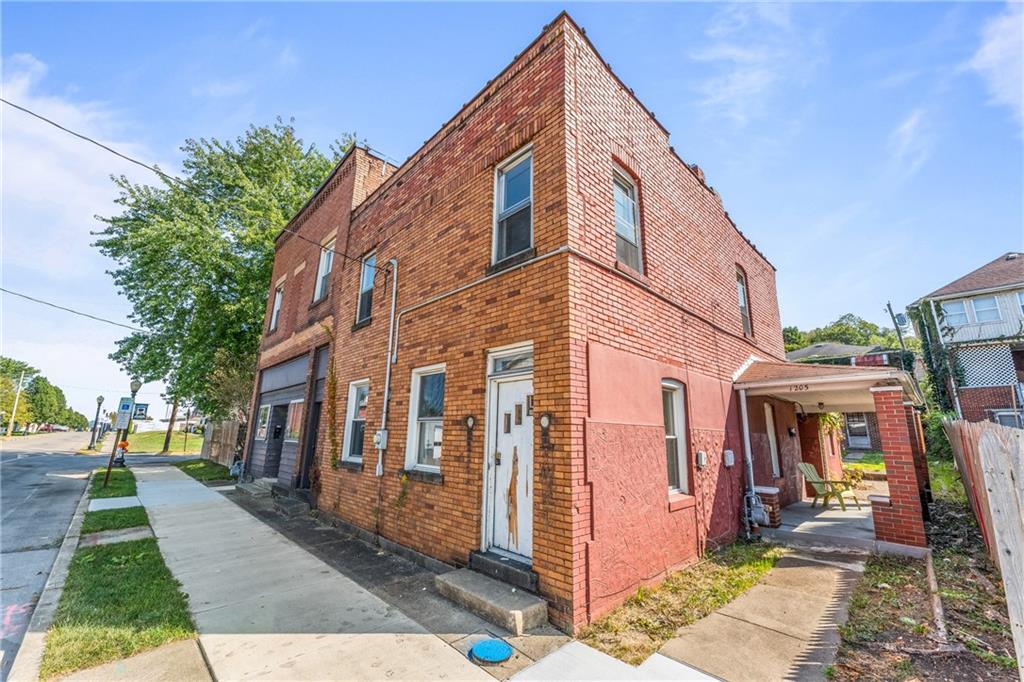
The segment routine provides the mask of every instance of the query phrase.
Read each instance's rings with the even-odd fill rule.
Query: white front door
[[[488,513],[486,533],[489,548],[509,553],[528,560],[532,557],[534,471],[533,452],[532,377],[492,378],[490,395],[488,461]]]

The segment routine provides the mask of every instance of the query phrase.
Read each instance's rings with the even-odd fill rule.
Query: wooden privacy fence
[[[207,423],[205,430],[201,458],[208,459],[227,466],[231,465],[238,450],[240,433],[245,434],[238,420],[223,420],[223,421]]]
[[[958,420],[944,422],[943,426],[952,447],[970,505],[978,522],[986,546],[994,564],[1000,568],[1005,589],[1019,672],[1024,681],[1024,430],[1006,427],[990,422],[974,423]]]

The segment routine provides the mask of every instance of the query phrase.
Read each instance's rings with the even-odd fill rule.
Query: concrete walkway
[[[182,585],[201,636],[199,640],[216,680],[376,679],[409,680],[435,679],[492,680],[490,675],[470,662],[445,641],[221,496],[171,466],[143,466],[132,468],[138,482],[138,497],[146,508],[167,565]]]
[[[848,599],[854,584],[863,571],[863,558],[834,554],[791,553],[782,558],[764,580],[734,601],[705,618],[683,629],[660,649],[661,654],[732,682],[791,680],[823,680],[825,668],[833,661],[839,640],[838,625],[845,622]]]

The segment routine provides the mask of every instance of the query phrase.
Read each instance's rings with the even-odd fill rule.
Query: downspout
[[[388,417],[391,394],[391,376],[395,345],[398,265],[397,258],[392,257],[388,262],[392,270],[392,284],[387,356],[383,405],[380,430],[374,439],[378,454],[375,474],[378,478],[383,476],[383,453],[387,446],[387,429]]]
[[[954,405],[959,419],[963,419],[962,411],[956,384],[956,376],[953,370],[949,356],[945,351],[945,344],[942,331],[939,327],[939,319],[937,315],[934,299],[930,299],[929,302],[934,320],[936,324],[937,334],[942,352],[949,374],[949,383],[954,401]]]
[[[752,538],[754,526],[767,523],[767,516],[762,502],[755,492],[755,485],[753,469],[752,454],[747,404],[747,389],[740,389],[740,405],[741,423],[744,447],[744,459],[747,487],[744,497],[744,523],[745,535],[748,540]]]

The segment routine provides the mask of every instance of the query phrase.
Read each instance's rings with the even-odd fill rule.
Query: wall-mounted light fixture
[[[472,442],[472,438],[476,420],[473,415],[466,415],[463,420],[466,431],[466,437],[467,447],[471,446]]]
[[[797,428],[792,426],[788,427],[788,435],[791,437],[796,437],[797,435]]]
[[[550,431],[553,421],[553,415],[549,412],[545,412],[539,415],[538,423],[539,423],[541,430],[541,447],[546,450],[550,450],[554,447],[550,439]]]

